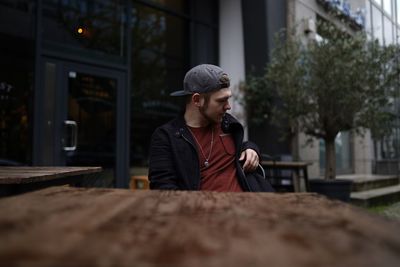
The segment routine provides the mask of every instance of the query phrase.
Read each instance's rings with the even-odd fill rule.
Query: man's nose
[[[224,108],[226,110],[230,110],[231,108],[230,104],[231,103],[227,102]]]

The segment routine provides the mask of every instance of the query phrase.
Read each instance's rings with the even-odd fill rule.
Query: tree
[[[318,24],[318,32],[324,37],[322,41],[311,41],[305,42],[300,37],[292,36],[286,40],[279,36],[276,47],[272,53],[270,62],[267,66],[265,75],[261,78],[268,85],[264,90],[275,90],[281,103],[272,110],[272,116],[275,122],[288,125],[290,129],[303,132],[312,138],[321,138],[325,141],[326,149],[326,164],[325,179],[332,179],[336,178],[335,145],[335,138],[340,131],[354,131],[361,134],[366,129],[371,129],[374,135],[382,135],[390,132],[393,115],[388,107],[392,98],[392,92],[398,75],[397,58],[397,47],[391,46],[383,47],[376,41],[369,41],[364,33],[360,32],[351,35],[326,22]]]

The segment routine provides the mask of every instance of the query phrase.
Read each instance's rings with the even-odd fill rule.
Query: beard
[[[207,113],[208,105],[204,105],[204,106],[199,107],[199,111],[202,116],[211,124],[217,124],[221,122],[223,117],[223,116],[214,115],[214,116],[211,115]]]

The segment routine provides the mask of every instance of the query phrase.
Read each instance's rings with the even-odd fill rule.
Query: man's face
[[[202,96],[201,105],[199,108],[200,113],[209,121],[212,123],[221,123],[223,116],[227,111],[231,109],[229,102],[230,97],[232,96],[232,91],[228,88],[224,88],[210,94],[208,99],[204,96]]]

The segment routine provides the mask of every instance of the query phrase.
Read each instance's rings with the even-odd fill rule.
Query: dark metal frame
[[[43,119],[44,112],[43,107],[46,100],[43,87],[44,83],[44,67],[46,62],[51,62],[57,64],[57,84],[63,88],[57,92],[56,99],[59,100],[66,99],[66,88],[65,79],[61,77],[66,75],[66,68],[75,67],[89,73],[118,79],[117,109],[116,112],[116,163],[115,167],[116,187],[123,188],[127,188],[129,184],[129,128],[130,100],[129,96],[130,86],[130,63],[131,47],[127,46],[127,59],[126,63],[121,65],[113,63],[109,64],[103,61],[90,59],[81,58],[77,56],[72,56],[62,51],[49,51],[44,48],[41,32],[43,32],[42,21],[42,14],[43,4],[42,0],[37,0],[36,20],[35,65],[35,79],[34,83],[35,91],[34,104],[33,165],[39,166],[45,164],[43,157],[45,146],[45,141],[43,136],[44,128],[46,123]],[[55,119],[58,124],[55,128],[54,137],[55,142],[54,151],[55,158],[52,165],[66,164],[60,155],[61,149],[60,141],[61,135],[60,125],[63,119],[63,114],[66,114],[66,105],[58,105]],[[125,31],[127,38],[124,43],[130,43],[131,39],[131,34],[127,25]],[[130,1],[125,1],[125,11],[129,20]]]

